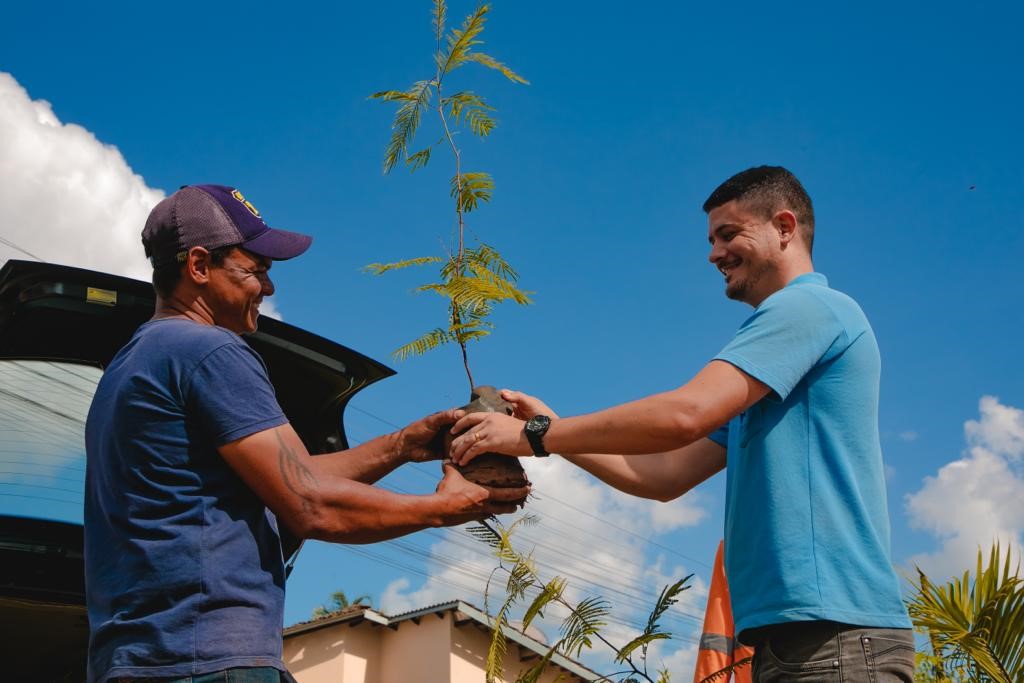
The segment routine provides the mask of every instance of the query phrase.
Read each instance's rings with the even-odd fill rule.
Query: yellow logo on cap
[[[252,214],[258,218],[260,217],[260,213],[252,203],[245,199],[243,195],[236,189],[232,191],[232,196],[246,207]]]

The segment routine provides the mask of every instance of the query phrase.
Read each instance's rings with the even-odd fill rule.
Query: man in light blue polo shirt
[[[689,382],[680,388],[590,414],[560,419],[541,401],[517,392],[505,392],[523,421],[496,414],[467,415],[454,426],[453,460],[461,464],[484,452],[542,456],[553,451],[623,491],[658,500],[672,500],[726,467],[725,563],[737,632],[743,642],[755,645],[754,681],[913,681],[913,637],[890,557],[889,524],[877,421],[880,365],[878,346],[864,313],[851,298],[830,288],[825,276],[812,270],[814,218],[811,200],[795,176],[781,167],[756,167],[737,174],[718,187],[703,206],[708,215],[711,263],[724,275],[727,297],[750,304],[755,310],[723,350]]]

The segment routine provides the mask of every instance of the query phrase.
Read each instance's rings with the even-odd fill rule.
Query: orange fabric
[[[728,585],[725,574],[723,558],[724,541],[718,545],[711,581],[708,600],[694,678],[694,683],[698,683],[724,668],[753,655],[753,648],[740,645],[735,639],[735,629],[732,616]],[[751,683],[751,668],[749,664],[733,672],[731,678],[737,683]],[[716,679],[716,683],[726,683],[730,680],[730,675]]]

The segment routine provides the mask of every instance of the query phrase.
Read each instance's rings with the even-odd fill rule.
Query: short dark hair
[[[173,263],[154,268],[151,281],[155,291],[161,298],[169,298],[180,281],[183,273],[184,264]],[[222,265],[226,257],[238,245],[231,245],[209,250],[211,264],[215,266]]]
[[[788,170],[779,166],[758,166],[737,173],[718,186],[703,204],[703,210],[707,213],[733,200],[738,201],[767,220],[778,211],[785,209],[791,210],[796,217],[809,253],[812,249],[814,233],[814,214],[811,199],[798,179]]]

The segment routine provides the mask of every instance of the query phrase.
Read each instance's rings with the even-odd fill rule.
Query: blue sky
[[[1020,4],[722,4],[649,3],[634,10],[598,3],[497,2],[485,35],[486,50],[531,81],[524,87],[470,65],[452,85],[480,92],[498,108],[499,127],[484,144],[463,137],[467,169],[490,171],[498,183],[493,202],[470,217],[470,228],[503,251],[536,299],[531,308],[498,310],[495,335],[472,350],[478,379],[538,394],[563,414],[577,414],[680,385],[722,347],[750,310],[725,298],[720,276],[708,263],[703,200],[718,183],[740,169],[764,163],[785,165],[801,178],[816,204],[815,267],[860,302],[873,324],[883,355],[881,423],[897,564],[928,556],[941,568],[998,532],[1020,541],[1024,518],[1021,452],[1024,375],[1019,362],[1022,234],[1017,225],[1023,200]],[[78,124],[80,149],[89,149],[86,132],[118,151],[131,172],[118,175],[125,190],[84,191],[72,179],[115,162],[50,147],[45,165],[30,148],[0,147],[0,181],[46,188],[69,231],[63,240],[43,239],[56,214],[43,221],[25,193],[0,195],[0,235],[51,260],[116,269],[117,250],[75,248],[116,224],[127,235],[141,205],[188,182],[236,184],[273,225],[314,234],[314,247],[300,260],[275,266],[276,306],[285,319],[385,361],[393,348],[442,322],[442,304],[410,293],[421,273],[375,278],[359,272],[365,263],[434,253],[453,225],[446,191],[452,165],[439,153],[425,172],[380,174],[392,111],[366,96],[431,76],[429,2],[220,6],[207,4],[69,3],[10,5],[0,26],[0,66],[32,100],[47,100],[61,124]],[[672,523],[657,526],[657,513],[593,492],[585,481],[561,471],[539,475],[571,505],[586,501],[612,537],[627,528],[621,548],[641,578],[655,565],[706,574],[721,528],[723,477],[705,483]],[[393,545],[353,550],[306,547],[290,586],[286,622],[300,620],[335,588],[397,600],[396,580],[407,577],[406,597],[441,598],[442,589],[417,593],[427,575],[438,577],[441,534],[407,539],[422,554]],[[400,374],[361,393],[346,416],[350,436],[363,439],[466,398],[455,349],[395,366]],[[393,475],[387,485],[412,492],[431,488],[431,468]],[[11,118],[0,129],[0,141],[25,134]],[[105,201],[135,207],[113,217],[101,210]],[[556,504],[541,510],[570,519],[580,515]],[[473,6],[453,2],[449,16],[459,20]],[[1010,488],[986,487],[989,476]]]

